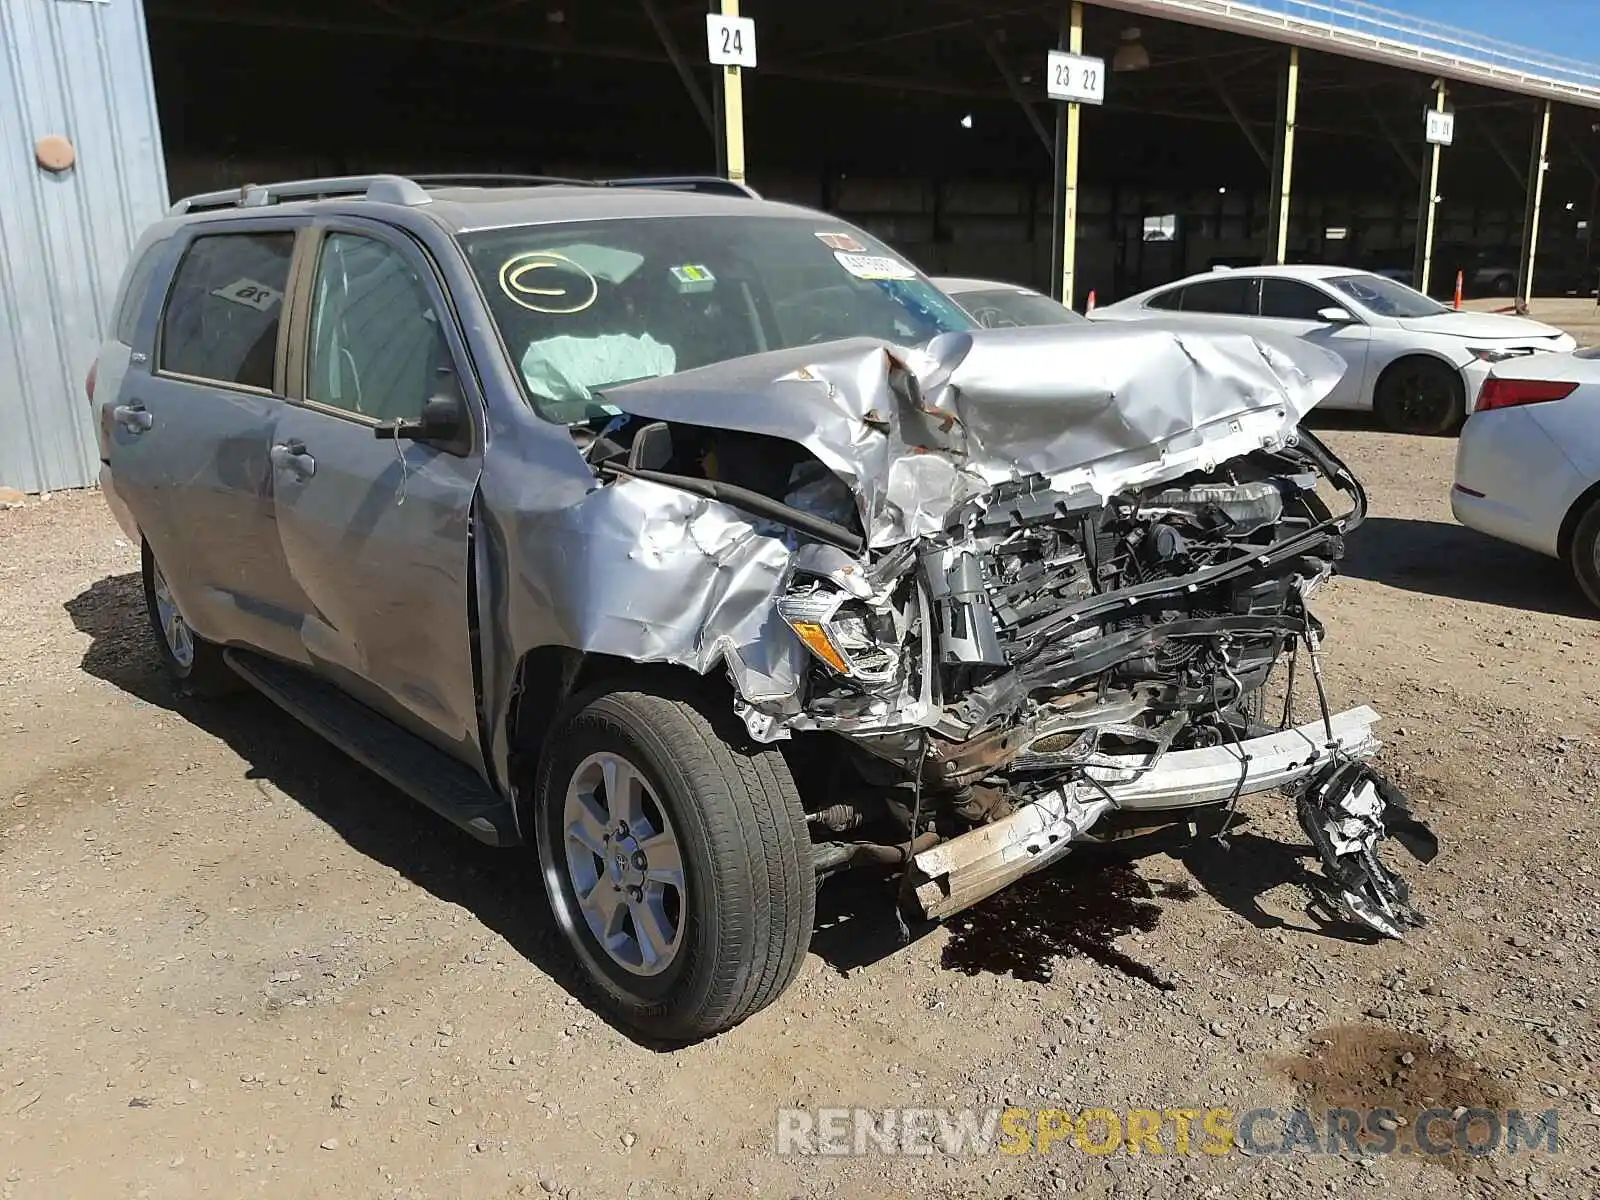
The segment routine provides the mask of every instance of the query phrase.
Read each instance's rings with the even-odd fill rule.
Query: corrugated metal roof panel
[[[1163,19],[1225,30],[1523,94],[1600,109],[1600,67],[1497,41],[1488,37],[1355,0],[1262,0],[1255,4],[1229,0],[1091,0],[1098,5]],[[1573,19],[1591,20],[1587,14]]]
[[[0,221],[0,484],[36,491],[90,484],[97,472],[95,442],[83,384],[105,330],[117,283],[131,247],[144,226],[160,217],[166,205],[166,184],[141,0],[0,0]],[[77,163],[57,176],[35,163],[34,143],[45,134],[64,134],[76,147]]]

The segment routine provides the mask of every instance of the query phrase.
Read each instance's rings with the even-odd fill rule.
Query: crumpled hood
[[[1507,314],[1483,313],[1467,311],[1449,311],[1424,317],[1400,319],[1398,323],[1406,330],[1478,340],[1508,341],[1517,340],[1534,342],[1562,337],[1562,331],[1534,320]]]
[[[1109,325],[982,330],[946,334],[915,350],[865,338],[770,352],[611,389],[605,400],[635,416],[771,435],[800,443],[853,489],[871,546],[882,547],[940,531],[954,506],[1004,480],[1043,474],[1059,492],[1089,489],[1105,498],[1131,486],[1160,482],[1290,438],[1302,417],[1333,389],[1344,369],[1338,357],[1295,339]]]

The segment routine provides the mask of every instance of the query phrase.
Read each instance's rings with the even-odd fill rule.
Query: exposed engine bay
[[[902,867],[924,914],[947,916],[1052,860],[1120,815],[1232,810],[1247,795],[1285,789],[1325,863],[1331,911],[1392,937],[1421,922],[1403,883],[1378,860],[1378,841],[1398,828],[1419,858],[1432,858],[1431,837],[1413,820],[1399,791],[1361,764],[1377,749],[1369,708],[1335,714],[1328,705],[1319,658],[1323,629],[1307,604],[1343,554],[1345,535],[1365,517],[1365,495],[1347,468],[1297,422],[1319,393],[1315,377],[1260,344],[1227,371],[1267,368],[1258,379],[1188,401],[1217,410],[1195,425],[1154,413],[1166,433],[1151,443],[1130,436],[1114,390],[1081,432],[1091,452],[1071,462],[1058,451],[1084,413],[1063,395],[1050,428],[1046,394],[1008,411],[978,407],[986,392],[1014,404],[1018,385],[976,346],[961,346],[956,366],[882,349],[883,387],[859,401],[848,461],[823,440],[783,433],[765,412],[736,430],[692,419],[653,420],[651,398],[580,438],[601,479],[672,486],[738,510],[757,536],[781,539],[788,556],[772,605],[801,655],[780,686],[750,687],[752,655],[730,667],[738,711],[756,740],[805,740],[798,778],[808,801],[818,875],[868,863]],[[810,365],[777,380],[823,386],[834,401],[864,370],[855,362],[836,373]],[[1293,699],[1310,677],[1316,707],[1297,725]],[[998,434],[1036,434],[1020,453],[997,454]],[[1166,333],[1184,349],[1191,370],[1203,347]],[[815,414],[801,414],[796,428],[817,428]]]

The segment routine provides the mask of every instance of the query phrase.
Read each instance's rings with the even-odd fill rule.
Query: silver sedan
[[[1047,295],[1017,284],[962,277],[934,277],[932,282],[950,297],[983,328],[996,328],[1083,324],[1086,319]]]
[[[1273,331],[1308,341],[1338,355],[1348,365],[1344,379],[1322,403],[1326,409],[1373,410],[1385,425],[1399,432],[1438,435],[1457,430],[1494,363],[1534,353],[1573,351],[1575,340],[1558,329],[1516,316],[1453,310],[1390,278],[1344,267],[1301,265],[1215,271],[1167,284],[1096,310],[1091,319],[1109,321],[1143,320],[1236,332]]]

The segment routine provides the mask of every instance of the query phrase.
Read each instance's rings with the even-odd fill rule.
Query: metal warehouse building
[[[656,0],[13,0],[0,2],[0,485],[36,491],[91,484],[98,470],[84,384],[127,253],[140,229],[181,194],[286,178],[371,173],[507,172],[585,177],[742,171],[762,193],[828,209],[865,226],[930,271],[1017,279],[1081,302],[1091,289],[1103,301],[1210,265],[1262,261],[1328,261],[1408,273],[1438,293],[1461,271],[1471,290],[1517,295],[1592,289],[1600,186],[1600,68],[1525,50],[1351,0],[1115,0],[1114,4],[999,0],[741,0],[759,43],[755,68],[710,67],[704,3]],[[1103,103],[1062,103],[1046,96],[1052,49],[1104,59]],[[1453,126],[1447,147],[1425,140],[1425,109]],[[710,0],[716,12],[738,16],[740,0]]]

